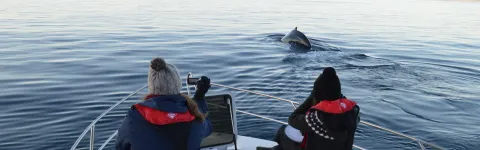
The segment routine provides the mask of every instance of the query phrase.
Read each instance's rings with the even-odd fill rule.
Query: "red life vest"
[[[356,102],[348,100],[349,99],[336,99],[338,100],[330,101],[324,100],[319,103],[311,108],[312,108],[325,112],[335,114],[339,114],[344,113],[353,109],[353,108],[356,104]]]
[[[135,104],[134,106],[139,113],[144,117],[144,119],[153,124],[158,125],[163,125],[176,123],[193,121],[196,117],[193,115],[188,111],[181,113],[166,112],[152,108],[139,104]],[[159,95],[148,95],[143,99],[147,100],[158,96]]]

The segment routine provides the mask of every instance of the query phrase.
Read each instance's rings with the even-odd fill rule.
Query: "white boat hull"
[[[237,149],[240,150],[255,150],[257,146],[268,147],[272,147],[278,144],[276,142],[262,139],[245,136],[237,136]],[[212,147],[208,148],[204,148],[201,150],[235,150],[235,148],[232,143],[231,145],[225,146],[227,145]]]

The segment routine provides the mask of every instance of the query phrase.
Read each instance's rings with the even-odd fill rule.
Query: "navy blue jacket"
[[[194,116],[189,113],[186,103],[186,99],[179,95],[170,95],[166,96],[157,96],[135,105],[130,109],[119,130],[116,142],[116,150],[199,150],[202,139],[210,135],[212,131],[212,126],[208,116],[204,122],[201,122],[194,119]],[[207,111],[207,106],[205,100],[201,99],[196,101],[199,109],[204,115]]]

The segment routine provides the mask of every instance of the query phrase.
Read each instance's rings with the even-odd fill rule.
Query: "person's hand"
[[[197,89],[194,96],[197,100],[199,99],[203,99],[211,86],[210,85],[210,79],[208,77],[204,76],[202,76],[197,82]]]

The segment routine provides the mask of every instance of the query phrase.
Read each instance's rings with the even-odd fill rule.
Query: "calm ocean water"
[[[39,149],[61,150],[69,148],[87,125],[108,107],[146,83],[149,61],[154,57],[159,56],[178,66],[184,76],[191,71],[197,76],[206,75],[214,82],[261,92],[301,102],[307,97],[315,79],[324,67],[332,66],[336,68],[341,79],[343,93],[361,106],[361,119],[452,149],[480,149],[480,20],[480,1],[430,0],[347,0],[323,1],[249,0],[235,1],[213,0],[200,1],[128,0],[3,0],[0,5],[0,149]],[[291,111],[290,104],[279,102],[266,98],[214,87],[209,94],[230,93],[236,99],[240,109],[261,114],[285,121]],[[356,145],[369,149],[417,149],[416,144],[361,124],[356,135]],[[245,135],[272,140],[279,124],[239,114],[239,133]],[[119,126],[128,107],[144,95],[143,91],[139,95],[118,107],[97,125],[97,147]],[[309,37],[314,46],[313,51],[306,52],[289,49],[288,45],[279,42],[280,38],[296,26]],[[80,146],[87,147],[88,136]]]

